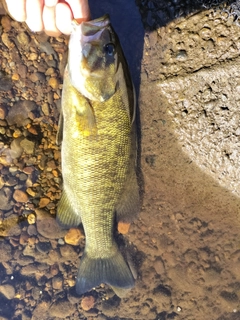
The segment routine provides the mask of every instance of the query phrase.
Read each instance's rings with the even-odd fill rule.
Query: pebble
[[[125,223],[120,221],[119,223],[118,221],[118,232],[122,234],[127,234],[129,230],[130,226],[130,223]]]
[[[15,124],[19,127],[24,126],[28,117],[29,113],[37,109],[37,106],[35,102],[33,101],[25,100],[21,100],[19,101],[18,101],[10,108],[7,116],[6,119],[9,125],[11,125]]]
[[[32,224],[28,226],[27,231],[28,235],[33,236],[33,235],[37,235],[37,230],[35,225]]]
[[[76,246],[80,244],[81,240],[84,238],[84,234],[79,229],[75,228],[70,228],[72,229],[69,229],[67,233],[64,238],[64,239],[67,244],[74,245]]]
[[[62,290],[63,286],[63,281],[62,277],[57,276],[59,277],[54,277],[52,280],[52,285],[53,289],[60,290]]]
[[[12,258],[12,250],[10,245],[3,242],[0,242],[0,262],[3,263],[1,262],[6,262]]]
[[[38,232],[43,236],[46,238],[51,239],[56,239],[64,237],[66,233],[66,230],[61,229],[61,228],[54,217],[53,217],[45,211],[40,209],[36,209],[37,222],[36,223]]]
[[[4,16],[3,16],[1,20],[1,24],[4,29],[4,31],[9,32],[11,29],[11,22],[10,18],[6,15]]]
[[[72,315],[75,310],[75,309],[72,304],[68,301],[64,301],[64,300],[62,301],[58,301],[52,304],[49,310],[49,313],[50,317],[56,317],[62,319],[66,319],[66,317],[68,317]]]
[[[28,35],[24,32],[20,32],[17,36],[17,39],[19,43],[23,46],[28,46],[30,42],[30,39]]]
[[[20,143],[20,145],[27,154],[33,154],[34,152],[35,147],[35,143],[32,141],[26,138],[24,138]]]
[[[49,107],[48,103],[43,103],[42,107],[42,111],[44,115],[49,116]]]
[[[53,88],[54,89],[58,89],[59,87],[59,82],[57,78],[51,77],[48,82],[49,86]]]
[[[157,274],[162,275],[165,271],[164,264],[161,258],[157,258],[154,263],[153,265],[155,270]]]
[[[88,311],[94,307],[95,302],[95,298],[92,296],[87,296],[83,298],[81,302],[81,307],[84,311]]]
[[[18,189],[14,191],[13,196],[14,200],[18,202],[24,203],[28,201],[28,197],[27,193],[26,193],[23,191]]]
[[[6,188],[2,188],[0,191],[0,199],[1,209],[4,210],[8,210],[12,209],[12,205],[11,196],[10,194],[6,193]]]
[[[60,247],[60,253],[62,257],[66,258],[73,259],[77,258],[78,255],[77,254],[74,250],[72,246],[68,245],[64,245]]]
[[[32,213],[28,215],[27,218],[28,222],[30,225],[35,224],[36,220],[36,218],[34,214]]]
[[[0,236],[5,237],[19,236],[21,233],[21,229],[18,223],[18,217],[16,216],[11,216],[9,217],[4,219],[2,223],[0,223]]]
[[[15,296],[15,289],[12,285],[6,284],[2,285],[0,285],[0,293],[2,294],[9,300],[13,299]]]
[[[36,248],[39,252],[44,254],[49,252],[51,249],[52,248],[50,242],[39,242],[36,244]]]
[[[43,208],[47,206],[50,202],[50,199],[45,197],[44,197],[40,199],[39,204],[39,208]]]
[[[3,120],[4,120],[7,114],[7,109],[4,105],[0,105],[0,119]]]
[[[20,137],[18,138],[13,140],[10,145],[11,151],[11,156],[14,160],[15,159],[21,156],[23,151],[23,149],[20,145],[21,140],[22,142],[22,137]]]

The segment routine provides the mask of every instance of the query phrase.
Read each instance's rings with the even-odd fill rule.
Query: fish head
[[[106,15],[101,18],[79,24],[73,22],[73,29],[70,37],[69,48],[68,69],[72,85],[83,95],[87,98],[93,101],[106,101],[115,93],[117,85],[118,52],[118,40],[116,35],[110,24],[109,16]]]

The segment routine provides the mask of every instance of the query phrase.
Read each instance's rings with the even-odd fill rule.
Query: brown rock
[[[60,290],[63,288],[63,279],[60,277],[54,277],[52,280],[52,285],[53,289]]]
[[[7,16],[3,16],[1,20],[1,24],[4,29],[4,31],[9,32],[11,29],[11,22],[10,18],[6,15]]]
[[[129,230],[130,226],[130,223],[125,223],[120,221],[118,224],[118,232],[122,234],[127,234]]]
[[[81,302],[81,306],[84,311],[88,311],[94,307],[95,302],[95,298],[92,296],[87,296],[83,298]]]
[[[57,78],[52,78],[54,77],[50,78],[48,82],[49,86],[53,88],[54,89],[58,89],[59,85],[59,82]]]
[[[64,238],[65,242],[68,244],[74,245],[76,246],[80,244],[81,239],[85,238],[84,237],[84,235],[79,229],[75,228],[71,228],[67,233]]]
[[[39,208],[44,208],[45,207],[50,203],[50,199],[45,197],[43,197],[42,199],[41,197],[39,204]]]
[[[34,212],[36,212],[37,220],[36,224],[38,232],[43,236],[46,238],[51,239],[58,239],[64,237],[66,233],[66,230],[61,229],[61,228],[57,222],[54,217],[53,217],[45,211],[40,209],[38,209]]]
[[[18,202],[24,203],[28,201],[28,197],[27,193],[26,193],[23,191],[18,189],[14,191],[13,196],[14,200]]]
[[[71,303],[67,301],[58,301],[54,303],[50,306],[49,314],[51,317],[55,317],[63,319],[67,319],[65,318],[71,316],[75,310],[75,309]]]
[[[7,110],[5,106],[1,105],[0,106],[0,119],[3,120],[4,120],[7,114]]]
[[[1,285],[0,288],[0,293],[4,295],[6,298],[10,300],[14,298],[15,296],[15,291],[14,287],[8,284],[3,284],[5,285]]]

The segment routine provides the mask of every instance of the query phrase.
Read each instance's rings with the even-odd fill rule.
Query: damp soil
[[[187,1],[172,1],[171,5],[164,1],[137,1],[136,10],[140,10],[142,31],[130,33],[133,38],[127,40],[124,34],[120,36],[129,55],[133,57],[130,67],[133,72],[139,100],[138,112],[140,180],[142,195],[142,207],[138,219],[132,222],[127,234],[117,236],[120,242],[129,253],[137,273],[136,285],[123,299],[119,298],[104,284],[80,297],[76,295],[74,287],[77,270],[84,246],[84,235],[82,229],[62,231],[55,221],[56,207],[61,194],[61,183],[60,150],[55,142],[61,97],[62,77],[67,55],[68,37],[50,38],[43,34],[32,34],[24,24],[13,21],[6,15],[1,15],[0,70],[0,291],[0,320],[58,319],[121,320],[144,319],[165,320],[169,319],[190,320],[236,320],[240,318],[240,174],[239,170],[240,132],[239,106],[240,102],[240,28],[234,14],[230,15],[225,10],[226,6],[211,7],[198,1],[196,7],[187,7]]]

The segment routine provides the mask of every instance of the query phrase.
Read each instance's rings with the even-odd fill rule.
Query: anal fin
[[[74,227],[78,226],[81,222],[81,220],[80,213],[76,213],[72,207],[70,202],[65,191],[66,190],[63,190],[61,198],[58,205],[57,212],[57,220],[60,225],[67,228]]]

